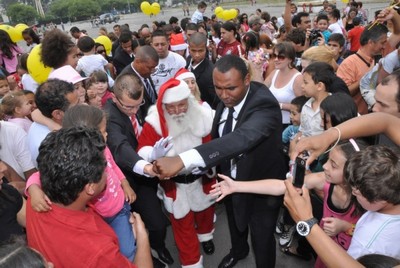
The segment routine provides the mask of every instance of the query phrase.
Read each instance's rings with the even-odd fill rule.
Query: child
[[[331,33],[328,29],[329,21],[328,16],[324,14],[321,14],[317,16],[317,26],[319,31],[318,35],[319,34],[318,38],[312,43],[313,46],[326,44],[328,41],[331,34]]]
[[[31,105],[31,112],[32,112],[37,108],[35,100],[35,96],[33,92],[28,90],[22,90],[22,91],[28,100],[28,101]],[[30,113],[29,115],[26,116],[29,118],[29,120],[33,121]]]
[[[334,9],[328,14],[329,22],[329,26],[328,28],[329,30],[332,34],[337,33],[342,34],[344,33],[344,29],[340,26],[339,22],[340,18],[340,12],[338,9]]]
[[[350,159],[346,165],[345,176],[347,183],[351,186],[353,194],[362,207],[367,211],[356,224],[352,240],[348,252],[354,259],[364,255],[374,253],[389,256],[400,259],[400,195],[400,155],[395,149],[380,145],[375,145],[367,148],[366,150],[359,152]]]
[[[10,87],[6,76],[1,74],[0,75],[0,104],[2,99],[8,92],[10,92]]]
[[[308,137],[322,133],[323,129],[321,125],[320,108],[320,104],[330,93],[329,87],[332,83],[333,78],[335,75],[332,68],[329,64],[321,62],[315,62],[306,67],[303,73],[303,83],[302,88],[305,96],[310,98],[305,104],[301,112],[301,122],[299,130],[298,137],[303,136]]]
[[[203,21],[203,14],[204,14],[207,7],[207,4],[203,1],[202,1],[198,4],[197,9],[193,14],[191,18],[191,22],[196,24]]]
[[[32,50],[36,45],[40,44],[40,37],[34,32],[32,28],[28,28],[22,31],[22,36],[25,41],[26,41],[26,45],[31,48],[28,50]]]
[[[104,192],[93,200],[93,204],[95,209],[114,230],[119,240],[120,250],[122,254],[126,256],[129,260],[133,261],[136,251],[135,240],[131,225],[129,221],[131,215],[129,204],[135,202],[136,195],[123,174],[116,164],[108,147],[105,148],[105,156],[107,163],[105,173],[107,176],[107,184]],[[96,128],[103,134],[104,139],[107,139],[106,124],[106,117],[103,111],[92,106],[86,105],[75,105],[65,112],[63,123],[63,127],[66,128],[76,126],[80,126]],[[36,211],[43,212],[47,211],[52,208],[47,201],[48,199],[39,187],[40,182],[39,178],[40,174],[35,172],[28,181],[26,189],[31,197],[31,205]]]
[[[91,81],[90,79],[86,81],[85,85],[86,91],[85,102],[89,105],[94,106],[101,109],[102,105],[101,104],[101,97],[97,94],[97,90]]]
[[[7,121],[14,123],[18,125],[24,129],[27,134],[32,123],[32,121],[26,117],[31,114],[32,105],[29,100],[22,91],[14,91],[6,94],[2,100],[1,107],[1,112],[4,116]]]
[[[108,65],[108,61],[101,55],[94,53],[96,52],[95,47],[95,42],[92,38],[87,36],[82,36],[84,37],[79,38],[77,45],[80,50],[84,55],[79,59],[76,69],[79,73],[83,72],[84,76],[89,77],[94,71],[101,70],[105,71],[105,67]]]
[[[340,64],[344,59],[342,56],[345,46],[345,39],[343,35],[341,34],[331,34],[328,40],[327,45],[334,53],[336,61],[336,62],[339,66]]]
[[[89,78],[90,82],[90,83],[93,87],[93,88],[97,93],[97,94],[101,99],[101,107],[104,107],[106,101],[112,97],[111,91],[109,89],[108,79],[109,77],[105,72],[101,70],[97,70],[92,73]]]
[[[34,93],[35,93],[37,88],[39,85],[32,77],[29,73],[28,70],[27,65],[27,61],[29,54],[25,53],[21,55],[19,59],[18,72],[21,78],[21,88],[25,90],[28,90]]]
[[[321,102],[320,107],[320,113],[324,130],[326,130],[350,119],[358,116],[357,107],[350,95],[343,93],[336,93],[327,97]]]
[[[282,140],[284,144],[287,144],[294,138],[298,131],[300,124],[300,117],[302,108],[306,102],[307,102],[308,98],[304,96],[298,96],[291,101],[290,110],[290,120],[292,124],[293,125],[290,125],[283,131],[282,136]]]
[[[353,225],[355,224],[363,212],[363,210],[352,195],[352,189],[346,182],[344,175],[345,164],[352,154],[364,148],[365,144],[352,140],[342,142],[331,150],[329,154],[329,160],[324,166],[324,172],[310,174],[305,176],[305,183],[308,189],[313,189],[323,191],[324,197],[323,206],[324,204],[323,217],[320,223],[321,228],[337,243],[345,249],[349,247],[352,236]],[[214,189],[210,192],[215,196],[219,196],[217,201],[234,192],[248,192],[257,194],[280,195],[284,194],[286,189],[283,180],[269,179],[249,182],[235,181],[224,175],[218,175],[224,180],[212,186]],[[296,248],[286,247],[282,251],[289,255],[306,258],[297,252]],[[323,263],[318,259],[315,267],[324,267]]]

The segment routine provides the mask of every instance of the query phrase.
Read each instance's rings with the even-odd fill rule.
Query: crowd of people
[[[344,10],[340,10],[332,3],[324,0],[322,9],[314,14],[298,11],[294,2],[287,0],[280,17],[258,9],[251,14],[237,12],[236,19],[221,22],[216,15],[206,18],[207,3],[201,1],[191,17],[169,18],[169,23],[157,21],[133,30],[128,24],[114,25],[112,33],[101,27],[99,32],[112,40],[112,48],[95,40],[74,25],[68,33],[55,28],[47,30],[41,39],[31,27],[22,32],[29,51],[22,51],[5,30],[0,31],[0,267],[22,267],[20,263],[29,261],[29,267],[162,267],[179,262],[181,267],[204,268],[204,259],[218,250],[213,242],[216,225],[215,207],[217,201],[225,205],[231,245],[226,255],[215,267],[222,268],[240,267],[240,262],[253,250],[256,267],[275,267],[277,242],[283,254],[305,260],[315,259],[315,267],[373,267],[377,263],[385,263],[389,267],[400,265],[400,197],[400,160],[398,127],[400,123],[400,17],[398,1],[376,13],[374,21],[369,22],[361,2],[350,1]],[[38,81],[29,68],[29,52],[40,44],[40,62],[52,70],[45,81]],[[168,223],[171,225],[180,260],[174,260],[165,242]],[[300,162],[306,162],[304,182],[297,188],[291,183]],[[184,7],[184,16],[191,16]]]

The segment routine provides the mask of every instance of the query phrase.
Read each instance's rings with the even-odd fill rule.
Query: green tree
[[[50,6],[50,10],[53,15],[57,17],[63,18],[64,17],[69,17],[68,10],[68,8],[70,4],[70,0],[56,0],[58,1],[54,1]]]
[[[69,1],[68,13],[70,17],[77,17],[75,18],[84,17],[90,17],[94,15],[94,14],[98,14],[101,10],[99,6],[95,1],[91,0],[84,0],[86,1],[78,0],[69,0],[68,3]]]
[[[13,23],[22,23],[31,24],[38,17],[38,13],[36,11],[34,7],[26,5],[20,3],[16,3],[16,4],[9,5],[7,9],[7,15]]]

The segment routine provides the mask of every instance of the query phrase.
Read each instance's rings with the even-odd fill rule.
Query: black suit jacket
[[[213,108],[211,109],[216,109],[219,102],[219,99],[216,94],[213,82],[212,73],[214,68],[214,64],[206,58],[193,70],[191,70],[194,74],[196,78],[196,83],[198,84],[201,95],[201,99],[209,104]],[[191,61],[192,60],[191,56],[188,56],[186,68],[188,69]]]
[[[206,168],[210,168],[230,159],[234,159],[237,169],[236,180],[245,181],[257,180],[269,178],[285,179],[285,175],[287,170],[282,149],[281,126],[281,112],[279,104],[267,87],[263,84],[256,82],[251,82],[248,94],[244,104],[237,118],[235,128],[231,133],[219,138],[218,128],[220,124],[221,117],[224,107],[222,102],[218,105],[211,134],[214,139],[210,142],[196,147],[206,164]],[[232,195],[232,199],[236,225],[241,232],[248,226],[248,222],[254,206],[263,206],[273,208],[278,207],[281,203],[281,197],[242,193]]]
[[[116,48],[115,55],[113,55],[113,64],[116,70],[116,74],[119,75],[126,66],[130,65],[130,64],[134,59],[134,57],[132,57],[128,54],[127,54],[120,46]]]
[[[108,132],[107,144],[114,158],[116,163],[122,171],[131,185],[135,189],[140,184],[151,182],[157,183],[156,179],[141,176],[133,172],[133,168],[136,163],[143,159],[137,154],[136,149],[138,144],[130,118],[125,114],[121,112],[113,101],[110,99],[106,102],[105,109],[108,115],[107,126],[107,134]],[[143,123],[142,117],[138,116],[139,123]]]

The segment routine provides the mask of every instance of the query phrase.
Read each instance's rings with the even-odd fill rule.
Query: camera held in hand
[[[318,29],[312,29],[310,32],[309,38],[311,43],[313,43],[316,39],[317,41],[318,37],[321,37],[321,31]]]

